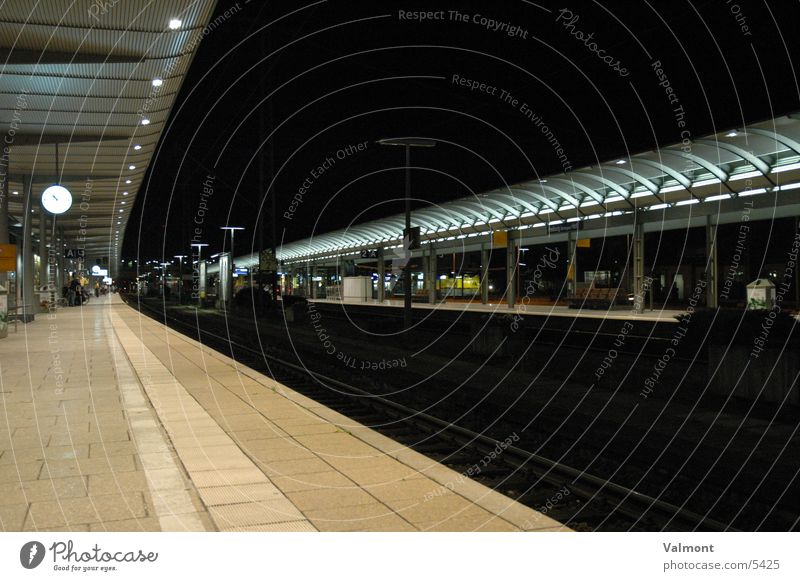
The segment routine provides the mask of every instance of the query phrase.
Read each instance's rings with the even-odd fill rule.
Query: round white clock
[[[72,195],[66,188],[57,184],[47,187],[42,194],[42,204],[49,213],[56,215],[64,214],[72,205]]]

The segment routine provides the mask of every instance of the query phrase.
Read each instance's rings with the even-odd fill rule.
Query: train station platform
[[[433,304],[425,302],[412,302],[413,309],[453,312],[469,312],[504,315],[512,313],[523,316],[581,318],[603,320],[636,320],[646,322],[669,323],[677,323],[677,317],[687,312],[675,309],[659,309],[647,310],[637,313],[630,307],[618,306],[606,309],[575,309],[559,305],[529,304],[524,305],[519,303],[512,309],[504,302],[483,304],[478,301],[446,301]],[[310,302],[329,304],[398,308],[403,309],[403,299],[386,299],[381,303],[374,299],[365,301],[345,299],[309,299]]]
[[[84,307],[65,308],[41,316],[0,341],[0,531],[563,531],[563,525],[351,420],[128,307],[118,296],[93,299]]]

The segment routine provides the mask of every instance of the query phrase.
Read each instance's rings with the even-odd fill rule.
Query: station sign
[[[373,259],[377,258],[378,254],[378,250],[376,249],[365,249],[360,251],[360,257],[364,259]]]
[[[16,253],[18,247],[14,244],[0,244],[0,272],[16,271],[17,261]]]
[[[64,257],[71,259],[85,259],[86,255],[84,248],[69,248],[64,250]]]

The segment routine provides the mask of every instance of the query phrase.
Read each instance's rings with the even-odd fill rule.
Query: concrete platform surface
[[[412,304],[413,309],[452,311],[459,312],[463,311],[504,315],[512,313],[524,316],[584,318],[590,319],[643,321],[665,323],[677,323],[676,317],[686,312],[681,310],[667,309],[645,310],[640,313],[635,313],[630,307],[618,306],[608,309],[573,309],[566,306],[531,304],[524,305],[519,303],[512,309],[504,302],[483,304],[478,301],[463,301],[441,302],[434,304],[416,302]],[[403,308],[403,299],[387,299],[380,303],[374,299],[365,301],[333,299],[309,299],[309,301],[327,304]]]
[[[0,341],[0,531],[469,531],[568,530],[562,525],[391,440],[135,311],[115,296],[42,315]]]

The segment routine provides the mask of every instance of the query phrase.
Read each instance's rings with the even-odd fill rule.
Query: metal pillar
[[[568,270],[568,291],[570,295],[575,296],[577,292],[578,265],[577,262],[577,241],[578,231],[568,231],[568,248],[567,250],[569,259]]]
[[[377,299],[379,303],[383,303],[385,299],[385,268],[384,251],[381,247],[377,252],[377,271],[378,275],[377,294]]]
[[[9,174],[9,157],[8,148],[0,148],[0,244],[9,244],[8,216]],[[1,276],[5,276],[4,272]]]
[[[637,314],[643,312],[645,298],[644,271],[644,237],[643,226],[637,220],[634,225],[632,240],[633,247],[632,251],[633,269],[632,267],[633,277],[634,309]]]
[[[428,277],[427,275],[428,282],[429,304],[435,304],[437,299],[436,294],[437,274],[438,256],[434,247],[430,244],[430,253],[428,257]]]
[[[309,298],[316,299],[317,292],[316,284],[314,280],[317,271],[316,266],[312,264],[309,269],[309,273],[310,273],[308,278],[309,290],[308,294]]]
[[[706,247],[707,265],[706,306],[709,308],[717,308],[718,304],[718,274],[717,245],[716,241],[717,235],[717,226],[712,223],[712,217],[707,215],[706,232]]]
[[[488,249],[481,247],[481,263],[480,286],[481,304],[488,304],[489,284],[488,278],[489,272],[489,263],[490,255]]]
[[[50,269],[48,260],[49,256],[47,245],[48,230],[47,221],[47,214],[43,206],[40,198],[38,206],[39,216],[38,224],[39,242],[39,255],[40,259],[39,274],[39,284],[40,288],[47,284],[48,290],[50,285],[49,274]]]
[[[516,245],[514,240],[513,231],[508,230],[507,235],[506,266],[506,290],[507,304],[510,309],[514,309],[516,302],[516,289],[517,267],[518,261]]]
[[[33,256],[32,217],[33,205],[31,180],[29,176],[23,176],[24,211],[22,245],[21,243],[22,256],[20,281],[22,290],[21,296],[23,308],[22,313],[23,319],[27,322],[34,319],[34,313],[38,310],[35,299],[34,286],[34,260]]]
[[[411,236],[411,202],[410,177],[411,173],[410,162],[410,146],[405,145],[405,206],[404,255],[406,262],[403,266],[404,304],[404,315],[403,319],[404,323],[404,330],[408,330],[411,326],[412,320],[411,268],[412,243]]]

